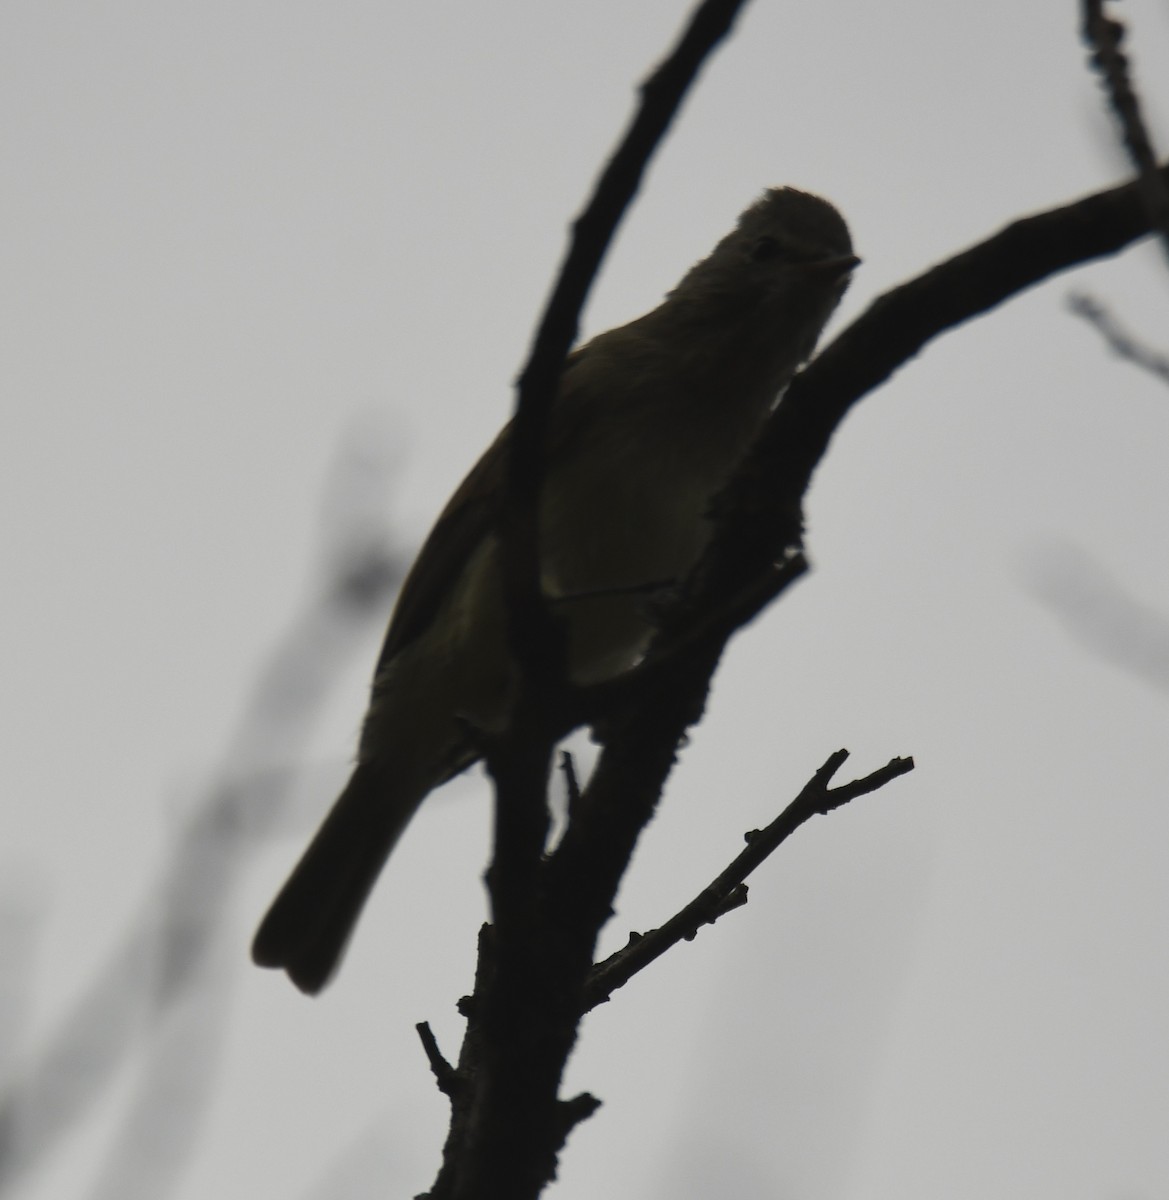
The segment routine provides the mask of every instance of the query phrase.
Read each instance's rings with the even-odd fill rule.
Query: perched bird
[[[635,665],[656,632],[648,594],[685,579],[710,537],[709,504],[728,479],[800,364],[809,357],[856,264],[846,223],[830,202],[790,187],[767,190],[708,257],[695,265],[654,311],[592,339],[569,356],[549,418],[539,525],[541,587],[566,625],[568,677],[579,685],[609,679]],[[506,729],[518,668],[508,647],[496,513],[503,486],[508,425],[469,473],[437,520],[401,590],[376,669],[353,775],[269,910],[254,939],[253,959],[262,966],[283,968],[302,991],[317,993],[333,974],[369,893],[398,838],[428,793],[479,758],[474,732]]]

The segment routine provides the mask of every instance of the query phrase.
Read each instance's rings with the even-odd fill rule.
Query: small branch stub
[[[437,1085],[440,1091],[449,1098],[453,1098],[462,1085],[462,1081],[457,1071],[442,1054],[428,1022],[422,1021],[415,1026],[421,1041]]]

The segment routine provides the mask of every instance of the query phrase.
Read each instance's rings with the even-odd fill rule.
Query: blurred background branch
[[[1023,571],[1030,593],[1054,615],[1078,643],[1093,654],[1164,693],[1169,694],[1169,618],[1164,611],[1142,602],[1113,577],[1098,559],[1084,547],[1066,541],[1049,541],[1038,546],[1028,557]]]
[[[0,1193],[6,1193],[43,1159],[102,1096],[125,1061],[139,1056],[137,1083],[90,1193],[96,1200],[156,1200],[173,1190],[193,1145],[217,1075],[226,1006],[244,956],[244,947],[228,936],[231,905],[255,852],[286,820],[304,771],[303,745],[330,689],[352,653],[385,618],[406,562],[385,522],[390,459],[374,440],[355,437],[339,455],[322,507],[321,540],[311,594],[271,650],[210,785],[194,803],[160,870],[158,883],[112,953],[39,1053],[18,1066],[0,1100]],[[10,1002],[26,981],[16,978],[25,956],[5,953],[4,991]]]
[[[1169,355],[1143,343],[1128,330],[1105,304],[1085,292],[1074,292],[1069,295],[1067,303],[1070,311],[1082,318],[1097,331],[1114,354],[1148,372],[1165,383],[1169,383]]]

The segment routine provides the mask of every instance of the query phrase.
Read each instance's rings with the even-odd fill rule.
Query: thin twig
[[[1123,23],[1105,14],[1106,0],[1084,0],[1082,35],[1092,52],[1091,59],[1105,86],[1111,106],[1120,125],[1123,142],[1138,172],[1141,191],[1151,224],[1159,234],[1164,252],[1169,258],[1169,187],[1157,171],[1157,157],[1140,110],[1140,103],[1131,82],[1128,60],[1120,45],[1126,32]]]
[[[560,757],[561,771],[565,781],[567,796],[567,817],[570,822],[577,813],[581,797],[581,789],[575,767],[575,763],[571,752],[563,750]]]
[[[705,889],[660,927],[642,936],[634,935],[624,948],[596,966],[586,989],[586,1012],[607,1000],[615,990],[682,940],[692,940],[702,925],[712,924],[722,915],[747,903],[746,878],[801,826],[815,815],[828,813],[914,769],[913,758],[897,758],[866,777],[831,789],[828,784],[849,756],[843,749],[831,756],[784,811],[765,829],[747,834],[747,846]]]

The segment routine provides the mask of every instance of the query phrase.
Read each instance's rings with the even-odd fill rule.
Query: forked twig
[[[746,877],[762,864],[786,839],[814,815],[829,813],[855,798],[878,789],[914,768],[913,758],[896,758],[867,776],[835,788],[828,785],[848,757],[848,751],[842,749],[832,754],[786,809],[764,829],[746,834],[747,846],[703,891],[660,927],[644,935],[632,935],[627,946],[596,966],[585,990],[585,1012],[608,1000],[614,991],[680,941],[692,939],[703,925],[714,923],[720,916],[747,903]]]

